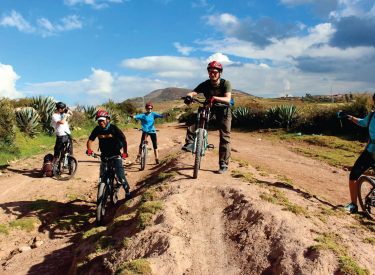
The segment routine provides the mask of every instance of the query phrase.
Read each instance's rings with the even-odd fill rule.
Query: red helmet
[[[220,72],[224,71],[223,70],[222,64],[220,62],[216,61],[211,61],[207,66],[207,70],[212,69],[216,69]]]
[[[153,108],[153,104],[151,102],[147,102],[145,106],[146,109],[151,108]]]
[[[96,120],[97,120],[101,117],[110,118],[109,113],[107,111],[103,110],[98,110],[96,116]]]

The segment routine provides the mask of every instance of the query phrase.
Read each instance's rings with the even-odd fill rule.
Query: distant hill
[[[172,87],[167,87],[169,88],[159,89],[155,90],[151,92],[143,97],[138,97],[125,100],[128,101],[132,103],[137,107],[143,107],[143,104],[150,101],[150,102],[157,103],[168,101],[178,100],[182,97],[184,96],[192,90],[188,89]],[[254,96],[249,94],[238,90],[233,89],[233,96],[239,95],[243,96],[256,97]]]

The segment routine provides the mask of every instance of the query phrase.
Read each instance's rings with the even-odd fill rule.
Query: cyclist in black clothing
[[[110,118],[109,113],[103,110],[99,110],[96,115],[96,119],[99,125],[94,128],[88,139],[87,144],[87,149],[86,154],[91,155],[94,153],[92,149],[92,144],[94,140],[98,137],[99,141],[99,148],[101,152],[101,158],[107,157],[118,156],[122,156],[115,160],[115,166],[116,174],[124,189],[126,194],[126,197],[130,196],[130,187],[126,179],[123,165],[122,160],[128,157],[127,150],[127,143],[126,138],[122,131],[115,125],[110,123]],[[102,175],[103,167],[101,164],[100,171]],[[124,151],[121,154],[121,148]]]

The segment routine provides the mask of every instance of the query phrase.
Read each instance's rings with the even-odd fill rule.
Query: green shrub
[[[280,105],[282,106],[278,106],[270,108],[267,112],[266,117],[267,115],[267,120],[272,124],[276,125],[276,127],[287,128],[285,129],[289,130],[293,123],[296,121],[297,117],[297,110],[296,106],[292,105]]]
[[[5,99],[0,99],[0,146],[3,145],[3,146],[12,145],[14,141],[15,137],[15,114],[14,114],[12,106],[9,100],[4,98]]]

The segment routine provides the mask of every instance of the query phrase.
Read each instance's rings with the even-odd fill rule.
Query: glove
[[[88,156],[92,156],[94,153],[91,149],[87,149],[86,152],[86,153]]]
[[[184,103],[188,105],[192,103],[193,99],[191,96],[186,96],[184,100]]]
[[[344,112],[340,110],[337,114],[337,117],[340,119],[348,119],[350,116]]]
[[[126,153],[122,153],[121,155],[122,159],[126,159],[128,156],[128,154]]]

